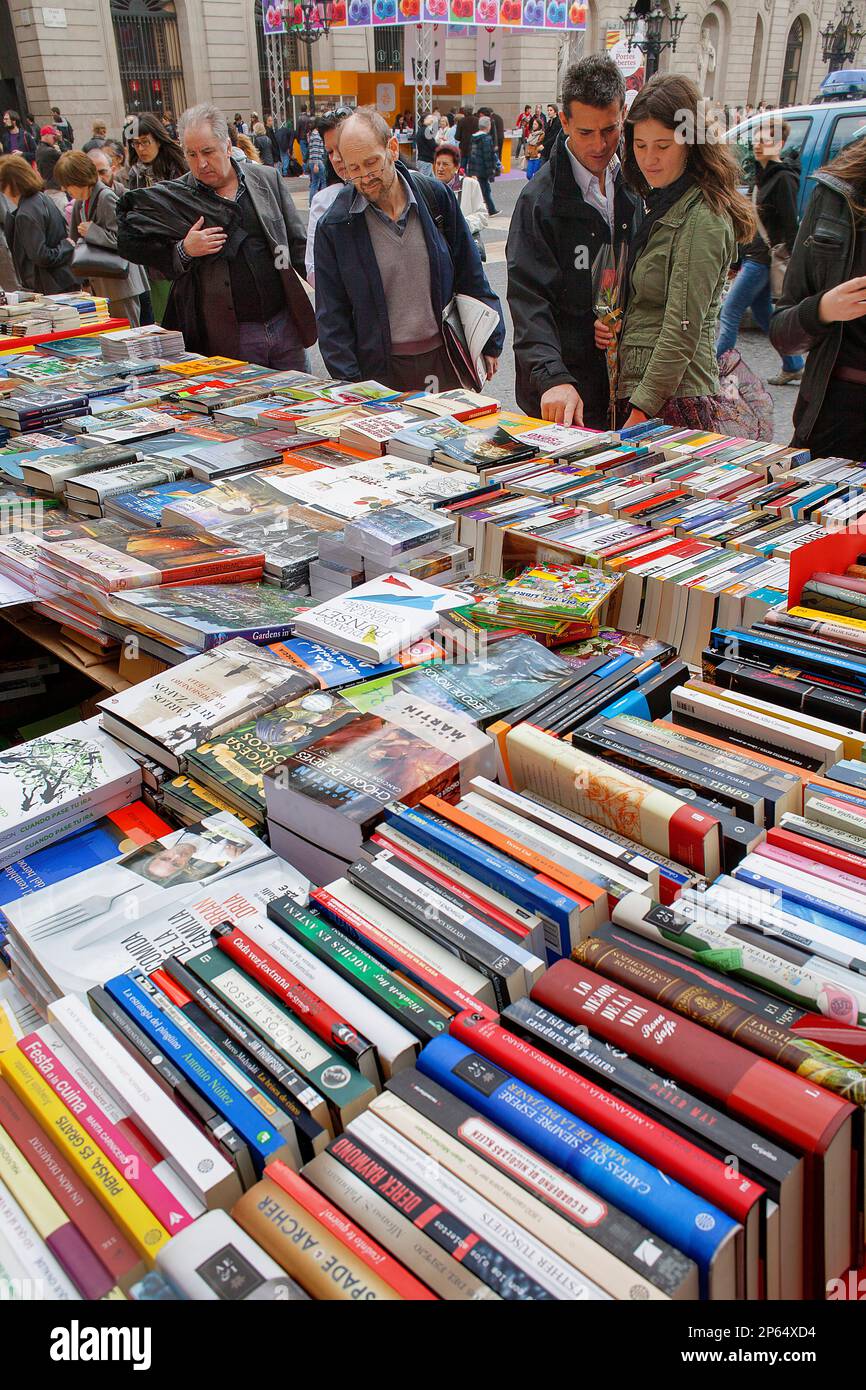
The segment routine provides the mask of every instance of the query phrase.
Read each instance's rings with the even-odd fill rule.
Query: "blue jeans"
[[[741,320],[749,306],[757,323],[765,334],[769,332],[772,304],[769,287],[770,267],[753,260],[745,260],[721,305],[719,334],[716,346],[716,355],[720,356],[735,346]],[[800,356],[782,356],[783,371],[802,371],[805,359]]]
[[[541,165],[541,157],[527,159],[526,168],[526,176],[527,180],[531,180],[538,171]]]
[[[317,173],[311,170],[309,174],[310,183],[309,188],[309,199],[311,203],[316,193],[326,186],[327,178],[324,161],[319,161],[319,169]]]
[[[307,354],[300,340],[295,322],[287,308],[265,322],[242,321],[238,324],[240,356],[246,361],[280,370],[308,370]]]
[[[497,210],[493,204],[493,200],[491,186],[491,180],[487,177],[477,176],[483,199],[488,212],[491,216],[496,215]]]

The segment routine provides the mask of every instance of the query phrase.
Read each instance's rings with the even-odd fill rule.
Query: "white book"
[[[390,1161],[410,1179],[464,1219],[469,1226],[489,1240],[490,1244],[558,1300],[577,1301],[610,1301],[610,1295],[493,1205],[485,1200],[433,1158],[373,1114],[369,1112],[351,1121],[348,1132]]]
[[[129,803],[140,793],[141,769],[120,746],[103,731],[95,719],[68,726],[0,752],[0,867],[5,867],[19,856],[34,834],[100,802],[101,814]]]
[[[390,572],[333,600],[308,610],[295,620],[297,634],[334,646],[365,659],[382,662],[436,628],[439,615],[466,602],[465,595],[398,573]]]
[[[830,768],[845,756],[843,740],[820,732],[815,728],[802,728],[786,720],[783,709],[760,702],[765,707],[759,711],[748,708],[685,686],[679,686],[671,694],[671,705],[674,718],[678,715],[695,718],[719,728],[737,731],[760,739],[779,748],[781,756],[787,750],[822,758],[824,768]]]
[[[7,904],[5,911],[13,953],[23,953],[53,986],[54,996],[84,991],[138,964],[154,969],[167,954],[205,948],[210,940],[190,942],[189,935],[169,928],[170,914],[187,900],[203,897],[217,881],[265,860],[278,885],[291,873],[293,891],[304,894],[307,882],[276,858],[256,835],[228,812],[218,812],[202,821],[147,843],[111,861],[93,867]]]
[[[554,424],[548,424],[542,427],[528,430],[508,430],[522,444],[531,445],[538,453],[547,457],[555,458],[580,450],[587,450],[594,445],[600,446],[609,442],[611,438],[610,431],[598,431],[580,428],[572,428]]]
[[[213,1210],[174,1237],[157,1255],[156,1268],[181,1298],[198,1301],[302,1301],[309,1297],[255,1241],[225,1212]]]
[[[91,1012],[84,1001],[76,995],[69,995],[49,1005],[48,1017],[68,1044],[75,1050],[100,1082],[130,1114],[145,1135],[207,1208],[228,1207],[242,1194],[236,1173],[214,1145],[179,1108],[145,1067],[141,1065]]]

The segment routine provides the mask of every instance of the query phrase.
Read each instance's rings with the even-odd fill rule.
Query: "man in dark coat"
[[[300,278],[305,272],[305,231],[300,217],[277,170],[250,162],[241,166],[232,159],[227,123],[220,110],[207,102],[184,113],[179,124],[180,139],[191,172],[167,183],[126,194],[119,208],[118,253],[133,261],[152,266],[174,281],[162,324],[182,330],[187,348],[209,354],[218,353],[281,369],[306,369],[306,348],[316,340],[315,314]]]
[[[483,348],[488,377],[495,373],[505,337],[499,300],[489,286],[474,242],[452,191],[439,182],[409,171],[397,158],[399,143],[380,114],[363,108],[339,126],[339,150],[348,182],[319,221],[315,234],[316,304],[320,349],[329,373],[348,382],[374,378],[400,390],[429,389],[432,380],[440,390],[461,384],[449,359],[442,336],[442,314],[455,293],[461,293],[480,300],[496,310],[500,321]]]
[[[594,345],[593,265],[601,247],[612,244],[619,249],[630,237],[641,212],[636,198],[623,184],[617,153],[624,117],[625,86],[618,68],[606,55],[592,55],[567,70],[563,87],[561,132],[548,161],[525,186],[516,203],[507,241],[508,299],[513,319],[517,401],[522,411],[557,423],[603,429],[608,424],[609,392],[605,354]]]

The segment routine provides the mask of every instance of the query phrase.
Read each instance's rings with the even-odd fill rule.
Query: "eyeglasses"
[[[152,142],[156,143],[155,137],[149,134],[142,135],[144,136],[131,138],[130,143],[136,148],[142,145],[146,145],[152,141]]]
[[[379,175],[384,169],[388,161],[387,154],[367,159],[362,165],[345,165],[345,172],[348,179],[354,183]]]

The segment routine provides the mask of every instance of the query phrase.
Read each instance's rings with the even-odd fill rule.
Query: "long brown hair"
[[[854,195],[849,200],[853,213],[857,219],[866,220],[866,138],[861,138],[844,148],[829,164],[824,167],[824,171],[830,173],[853,185]]]
[[[718,140],[715,130],[702,130],[699,112],[700,94],[696,84],[685,76],[656,74],[638,93],[631,105],[626,118],[624,172],[627,182],[644,196],[650,189],[640,170],[634,154],[634,126],[641,121],[653,119],[677,134],[677,138],[688,147],[686,167],[700,187],[704,201],[717,214],[730,216],[738,243],[749,241],[755,235],[756,223],[751,203],[736,189],[741,175],[733,150]]]
[[[188,167],[180,145],[172,137],[162,122],[154,113],[146,112],[136,117],[136,135],[151,135],[159,146],[159,151],[149,166],[155,182],[169,181],[186,173]],[[138,159],[137,151],[132,147],[132,163],[144,163]]]

